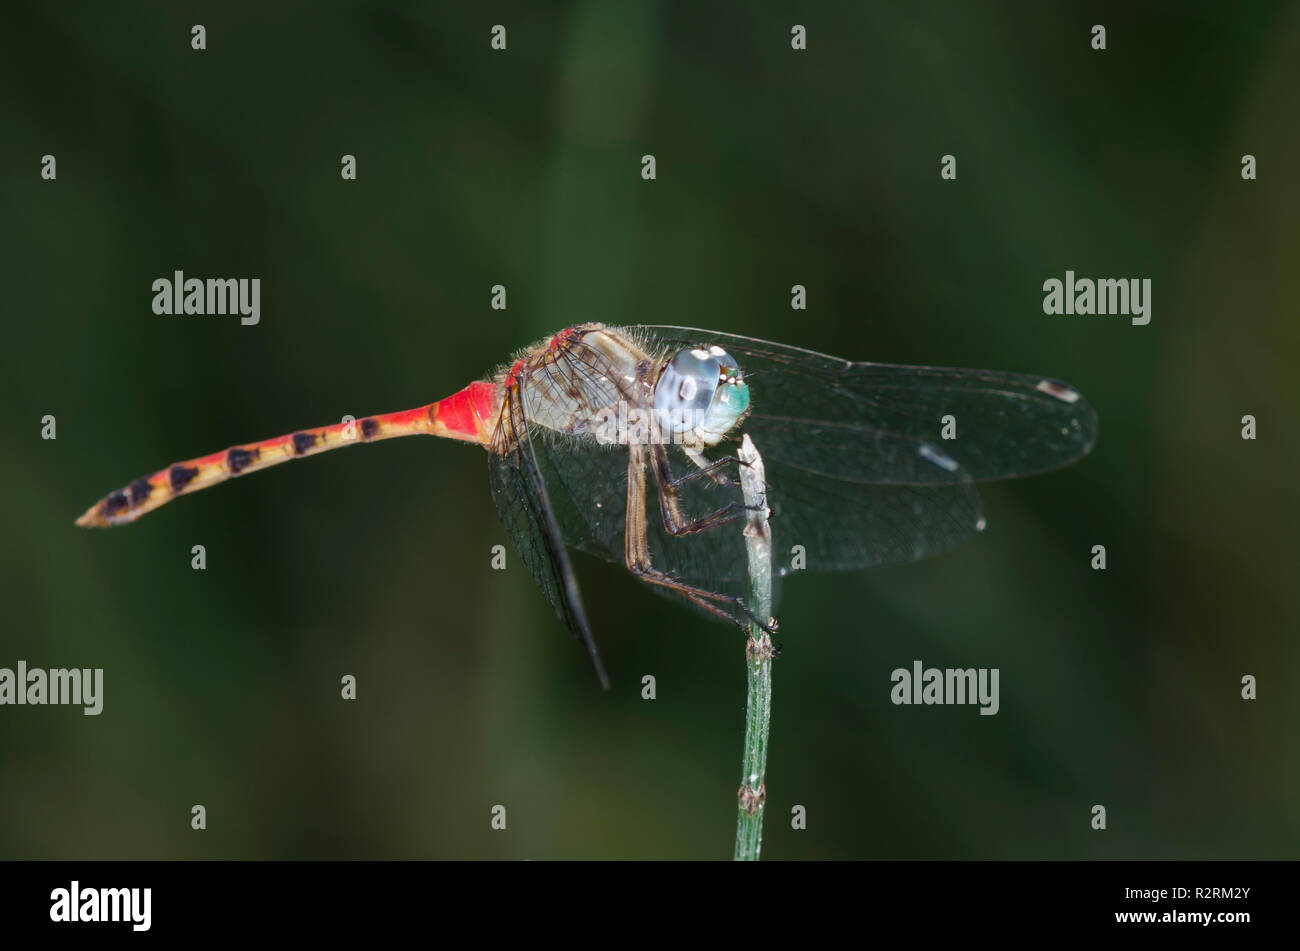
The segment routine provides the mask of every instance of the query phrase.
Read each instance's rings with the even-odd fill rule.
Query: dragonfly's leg
[[[646,530],[645,489],[645,448],[637,443],[629,447],[628,484],[625,530],[625,563],[628,570],[639,580],[675,591],[696,605],[748,633],[750,621],[757,624],[770,634],[776,633],[775,621],[771,619],[764,620],[754,616],[742,600],[736,596],[711,592],[678,581],[652,566]],[[715,601],[734,605],[748,620],[743,620],[723,609]]]
[[[705,469],[699,469],[677,479],[673,478],[665,445],[655,444],[650,448],[653,455],[653,469],[660,500],[661,513],[665,528],[671,535],[678,536],[695,533],[727,524],[743,516],[748,509],[743,503],[734,501],[712,512],[690,521],[682,513],[676,490],[685,480],[707,473]],[[719,466],[730,460],[723,459],[712,465]]]
[[[739,597],[711,592],[679,582],[659,570],[647,566],[643,568],[635,567],[629,569],[638,580],[675,591],[693,603],[722,620],[734,625],[748,635],[750,622],[756,624],[769,634],[777,634],[777,626],[774,619],[763,620],[754,615]],[[734,605],[744,617],[737,617],[715,604],[714,600]]]
[[[745,465],[736,456],[723,457],[711,462],[701,452],[683,445],[683,450],[697,468],[673,479],[670,484],[675,487],[702,476],[707,476],[714,485],[722,486],[730,484],[730,479],[724,474],[719,471],[729,464]]]
[[[635,571],[650,564],[649,548],[646,532],[645,495],[645,450],[640,444],[630,443],[627,476],[627,496],[625,514],[625,564],[629,571]]]

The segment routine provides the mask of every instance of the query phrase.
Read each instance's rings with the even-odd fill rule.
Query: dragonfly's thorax
[[[570,435],[592,435],[604,423],[619,416],[652,408],[658,361],[628,336],[598,323],[576,326],[527,351],[512,370],[516,377],[524,414],[531,425]]]
[[[508,389],[515,389],[528,425],[607,444],[678,444],[697,451],[713,446],[735,428],[748,409],[748,391],[737,365],[722,349],[705,345],[666,352],[644,344],[635,334],[598,324],[585,324],[570,328],[525,351],[502,379]]]

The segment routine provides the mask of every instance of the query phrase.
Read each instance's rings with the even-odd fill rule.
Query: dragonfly
[[[1080,391],[1065,383],[1037,375],[852,361],[746,336],[675,326],[615,326],[584,322],[525,348],[491,376],[423,407],[306,429],[172,464],[107,495],[88,509],[75,524],[92,527],[126,524],[178,497],[270,466],[342,447],[413,435],[430,435],[478,444],[490,453],[490,490],[503,525],[521,559],[563,623],[583,645],[604,688],[610,683],[583,605],[569,548],[618,564],[651,588],[748,631],[751,621],[772,632],[775,620],[753,617],[746,604],[748,571],[744,535],[734,523],[750,515],[740,485],[736,446],[746,433],[763,460],[776,577],[803,570],[842,571],[908,562],[948,550],[986,527],[975,483],[1043,473],[1075,462],[1090,452],[1098,436],[1098,418]]]

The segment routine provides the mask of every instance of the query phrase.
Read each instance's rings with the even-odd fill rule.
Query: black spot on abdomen
[[[118,514],[126,510],[130,505],[127,495],[122,491],[117,491],[108,496],[103,503],[103,510],[105,514],[110,516]]]
[[[131,506],[134,507],[140,504],[148,498],[152,492],[152,488],[147,478],[140,478],[133,482],[128,488]]]
[[[229,450],[227,456],[227,463],[232,475],[237,475],[258,458],[260,451],[256,450],[251,451],[241,447],[236,447]]]
[[[199,470],[195,467],[188,467],[181,465],[173,465],[169,471],[169,480],[173,491],[179,492],[191,481],[197,476]]]
[[[361,421],[362,436],[364,441],[370,441],[375,436],[379,429],[379,424],[374,418],[366,418]]]
[[[295,455],[302,455],[315,446],[317,442],[317,437],[314,433],[298,432],[293,434],[292,438]]]

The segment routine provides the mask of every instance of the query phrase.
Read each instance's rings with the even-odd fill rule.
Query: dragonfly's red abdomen
[[[501,384],[477,381],[460,391],[427,407],[431,434],[446,437],[478,442],[484,445],[490,444],[495,428],[495,422],[500,410],[504,388]]]
[[[413,409],[355,419],[348,417],[338,423],[237,446],[172,465],[140,479],[100,500],[76,521],[81,526],[105,526],[126,523],[176,497],[272,465],[335,448],[403,436],[426,434],[447,437],[491,447],[503,401],[504,387],[495,383],[477,382],[443,400]]]

